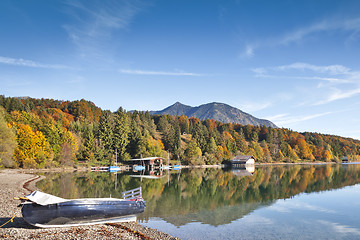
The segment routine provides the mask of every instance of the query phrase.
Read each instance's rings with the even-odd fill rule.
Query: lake
[[[143,191],[143,197],[147,202],[147,207],[145,212],[138,216],[137,221],[141,224],[165,232],[183,239],[360,239],[360,164],[327,164],[325,165],[280,165],[258,166],[254,169],[243,169],[227,170],[210,168],[206,169],[183,169],[179,171],[167,171],[155,173],[151,177],[133,172],[120,172],[116,174],[105,172],[46,173],[46,178],[36,185],[45,192],[66,198],[99,197],[112,197],[121,198],[121,192],[141,186]]]

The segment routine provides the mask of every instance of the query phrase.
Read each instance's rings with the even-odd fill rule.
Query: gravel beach
[[[0,209],[0,226],[8,221],[16,214],[13,221],[0,228],[0,238],[3,239],[179,239],[154,229],[144,227],[134,222],[114,224],[103,224],[88,226],[75,227],[53,228],[42,229],[33,227],[26,223],[23,219],[20,211],[21,207],[17,207],[20,201],[12,199],[15,197],[21,197],[37,189],[34,183],[39,180],[39,177],[24,170],[4,169],[6,170],[0,170],[0,196],[1,200]]]

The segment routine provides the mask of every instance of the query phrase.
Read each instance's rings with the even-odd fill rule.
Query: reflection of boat
[[[171,167],[173,166],[164,165],[160,167],[161,169],[166,170],[173,168]]]
[[[145,209],[146,203],[141,195],[141,188],[137,188],[129,191],[123,192],[123,199],[111,198],[94,198],[72,199],[65,199],[37,191],[35,191],[20,199],[23,201],[22,206],[22,214],[25,221],[34,226],[41,227],[61,227],[98,224],[108,222],[120,222],[136,220],[135,214],[142,213]]]
[[[95,167],[91,167],[91,171],[101,171],[99,172],[109,171],[109,167],[99,166]]]
[[[159,176],[145,175],[128,175],[131,177],[140,178],[155,179],[159,179],[165,176]]]
[[[136,171],[140,171],[145,170],[145,166],[140,165],[136,165],[132,168]]]

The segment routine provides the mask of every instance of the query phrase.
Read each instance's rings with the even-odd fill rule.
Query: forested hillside
[[[260,162],[333,161],[339,161],[343,156],[347,156],[354,161],[360,159],[360,141],[353,139],[315,133],[300,133],[287,129],[235,124],[229,123],[225,124],[212,120],[200,120],[194,117],[161,115],[151,115],[147,112],[126,112],[121,107],[115,112],[101,109],[91,102],[83,99],[79,101],[63,101],[48,99],[16,98],[0,96],[0,164],[4,167],[40,168],[44,167],[71,166],[80,162],[91,165],[110,165],[115,159],[115,148],[120,160],[128,160],[132,158],[155,156],[167,157],[169,152],[171,159],[180,160],[182,164],[215,164],[231,159],[234,155],[241,154],[252,155]]]

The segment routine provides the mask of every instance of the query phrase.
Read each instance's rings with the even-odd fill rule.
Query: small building
[[[342,162],[346,162],[345,163],[349,162],[349,158],[346,156],[345,155],[342,159]]]
[[[255,163],[255,158],[253,156],[249,155],[239,155],[235,157],[230,161],[232,167],[243,167],[245,165],[254,165]]]

